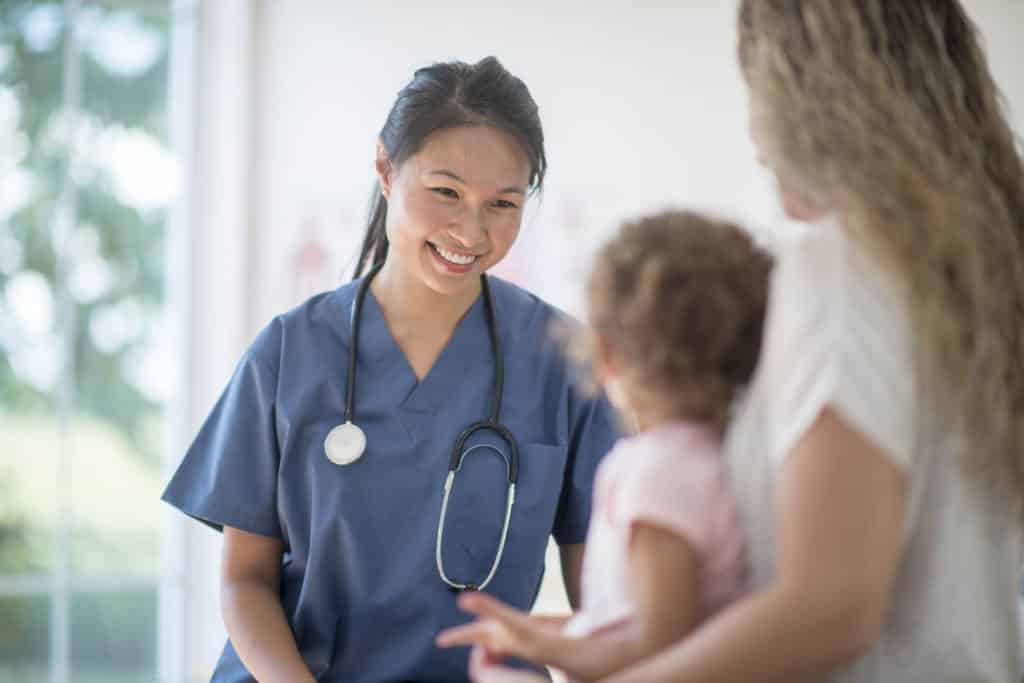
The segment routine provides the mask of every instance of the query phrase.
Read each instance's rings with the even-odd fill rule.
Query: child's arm
[[[681,639],[695,627],[698,616],[699,563],[695,551],[684,538],[661,527],[643,522],[633,524],[629,549],[629,575],[635,611],[631,624],[604,634],[581,638],[565,636],[537,618],[511,608],[483,594],[465,594],[459,605],[480,617],[476,622],[441,633],[437,641],[443,647],[477,644],[499,657],[513,656],[561,669],[576,679],[594,680],[623,669]]]
[[[873,648],[888,624],[895,581],[904,549],[908,475],[885,450],[830,407],[826,407],[785,458],[774,508],[763,512],[778,515],[779,540],[775,580],[715,616],[689,639],[611,679],[615,683],[645,683],[659,681],[706,681],[729,682],[818,680]]]

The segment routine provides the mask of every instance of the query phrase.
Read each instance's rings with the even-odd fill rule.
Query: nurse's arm
[[[262,681],[287,681],[291,683],[316,683],[314,678],[302,660],[279,598],[281,561],[284,544],[278,539],[250,533],[225,526],[221,578],[221,600],[222,614],[231,642],[243,663],[255,679]]]
[[[764,588],[730,606],[690,636],[661,654],[606,680],[611,683],[714,681],[719,682],[797,681],[815,679],[864,654],[880,639],[901,554],[907,482],[905,473],[880,450],[830,408],[825,410],[786,457],[776,500],[779,546],[776,578]]]
[[[569,603],[573,610],[578,609],[581,603],[581,584],[582,568],[585,544],[565,544],[559,547],[563,581]]]

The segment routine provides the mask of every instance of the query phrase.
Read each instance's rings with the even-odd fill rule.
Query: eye
[[[436,193],[442,196],[447,198],[458,199],[459,197],[458,193],[451,188],[445,187],[436,187],[434,188],[430,188],[432,192]]]
[[[507,200],[496,200],[494,203],[494,207],[502,209],[514,209],[519,207],[516,204]]]

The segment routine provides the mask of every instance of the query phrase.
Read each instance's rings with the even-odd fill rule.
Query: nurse
[[[467,620],[454,604],[460,590],[482,589],[521,609],[529,609],[540,586],[548,537],[559,543],[569,601],[576,602],[594,470],[617,436],[612,410],[602,398],[585,396],[550,333],[565,317],[532,294],[485,273],[508,253],[520,229],[524,204],[542,184],[546,163],[538,109],[525,85],[492,57],[475,64],[443,63],[420,69],[399,95],[380,133],[376,162],[379,186],[354,281],[312,299],[269,323],[248,350],[164,494],[164,500],[224,533],[221,601],[229,639],[213,675],[213,681],[415,681],[465,679],[466,651],[437,650],[432,642],[439,631]]]

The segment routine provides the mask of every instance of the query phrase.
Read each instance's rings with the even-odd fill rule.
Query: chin
[[[479,273],[471,273],[461,278],[456,279],[452,278],[439,277],[433,273],[425,273],[423,276],[423,281],[430,289],[439,294],[447,296],[456,295],[475,287],[479,281]]]

